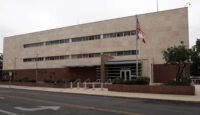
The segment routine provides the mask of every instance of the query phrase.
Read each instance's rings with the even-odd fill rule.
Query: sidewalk
[[[35,87],[23,86],[19,86],[11,85],[10,88],[18,89],[33,90],[41,91],[56,92],[64,93],[81,94],[89,95],[104,96],[116,97],[125,98],[135,98],[146,99],[161,100],[176,101],[191,102],[200,103],[200,96],[194,96],[180,95],[176,95],[160,94],[156,94],[140,93],[136,93],[118,92],[108,91],[107,89],[103,89],[103,90],[99,88],[92,89],[76,88],[57,88],[39,87]],[[9,88],[9,85],[0,85],[1,88]]]

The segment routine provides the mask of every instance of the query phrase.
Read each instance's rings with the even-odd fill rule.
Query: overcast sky
[[[142,14],[152,12],[157,12],[157,0],[0,0],[0,52],[3,52],[3,37],[11,36],[44,30],[62,27],[79,24],[90,22],[92,22],[109,19],[122,17],[129,16],[137,14]],[[181,8],[185,6],[187,2],[191,2],[191,5],[189,7],[189,31],[190,47],[195,44],[196,39],[200,37],[200,0],[159,0],[159,9],[160,11],[178,8]]]

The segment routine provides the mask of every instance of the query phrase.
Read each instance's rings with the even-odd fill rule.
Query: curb
[[[0,88],[15,89],[19,90],[23,90],[38,91],[46,92],[57,93],[69,94],[78,95],[85,95],[92,96],[107,97],[117,98],[130,99],[137,99],[150,100],[161,101],[176,102],[189,103],[200,104],[200,101],[191,101],[185,100],[187,101],[183,100],[179,100],[167,99],[159,99],[153,98],[137,97],[132,97],[116,96],[109,95],[93,94],[79,93],[67,92],[51,91],[39,89],[39,90],[32,89],[18,88],[15,87],[11,85],[11,87],[7,86],[9,87],[4,87],[0,86]],[[46,88],[48,88],[47,86]]]

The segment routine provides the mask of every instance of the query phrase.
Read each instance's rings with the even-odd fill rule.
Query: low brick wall
[[[195,93],[195,88],[192,86],[161,86],[163,85],[159,86],[155,86],[143,85],[127,85],[115,84],[111,84],[113,85],[108,85],[108,90],[111,91],[128,92],[142,93],[146,93],[163,94],[169,94],[186,95],[194,95]]]
[[[62,83],[57,84],[51,83],[40,83],[26,82],[11,82],[12,85],[22,86],[26,86],[39,87],[46,87],[61,88],[69,88],[70,87],[70,83],[64,83],[66,84]],[[0,82],[0,84],[5,85],[9,85],[9,82]]]

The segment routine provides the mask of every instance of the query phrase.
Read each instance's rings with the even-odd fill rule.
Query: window
[[[127,51],[123,51],[109,52],[105,52],[104,54],[111,56],[121,56],[132,55],[136,55],[136,50],[131,50]]]
[[[76,59],[87,58],[91,58],[100,57],[100,53],[91,53],[89,54],[78,54],[72,55],[72,59]]]
[[[72,55],[71,58],[73,59],[77,59],[78,56],[76,55]]]
[[[124,31],[124,36],[130,36],[131,34],[131,32],[129,31],[125,32]]]
[[[117,32],[117,37],[122,37],[123,36],[123,32],[119,32],[118,34]]]
[[[36,47],[43,46],[44,46],[44,42],[40,42],[38,43],[26,44],[24,44],[24,48]]]
[[[69,39],[62,39],[64,40],[60,40],[48,41],[47,40],[46,45],[53,45],[65,43],[69,43]]]
[[[39,57],[34,59],[36,61],[43,61],[44,58],[43,57]]]
[[[62,56],[55,56],[45,57],[46,62],[47,61],[52,60],[60,60],[69,59],[69,55],[64,55]]]
[[[84,41],[93,40],[100,39],[100,35],[95,35],[91,36],[87,36],[83,37],[72,38],[72,42],[77,42]]]
[[[25,58],[24,57],[23,62],[32,62],[39,61],[43,61],[45,59],[43,57],[39,57],[37,58]]]
[[[136,31],[134,30],[130,31],[120,32],[113,33],[103,34],[103,38],[111,38],[118,37],[129,36],[137,34],[136,33]]]
[[[117,54],[117,56],[123,56],[123,51],[118,51]]]
[[[131,35],[135,35],[136,33],[136,31],[130,31],[131,33]]]

